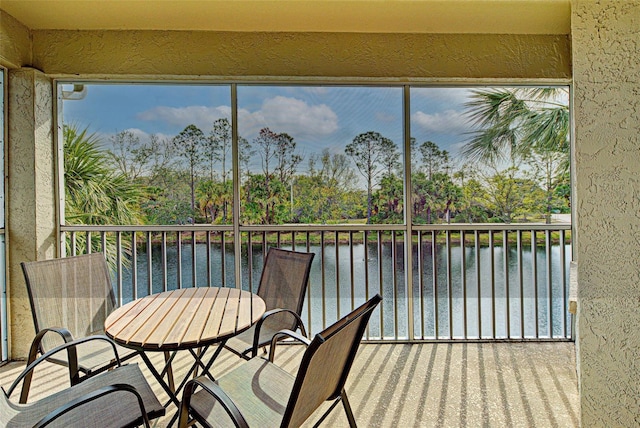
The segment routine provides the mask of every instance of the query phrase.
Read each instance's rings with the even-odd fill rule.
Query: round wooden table
[[[122,306],[110,314],[105,321],[105,334],[121,346],[138,350],[145,363],[170,397],[170,401],[179,406],[178,394],[192,373],[198,366],[202,367],[204,373],[210,376],[209,369],[228,339],[246,330],[259,320],[266,310],[265,302],[258,296],[249,292],[234,288],[200,287],[173,290],[143,297]],[[169,357],[169,351],[188,350],[193,356],[195,361],[178,388],[174,388],[171,363],[175,355]],[[166,365],[161,372],[156,369],[146,354],[148,352],[165,352]],[[209,346],[216,343],[220,345],[207,365],[203,364],[202,359]],[[164,374],[169,374],[169,384],[163,378]]]
[[[164,351],[188,349],[209,345],[230,338],[247,329],[261,318],[266,309],[265,302],[258,296],[247,291],[234,288],[202,287],[179,289],[150,295],[131,302],[115,310],[105,319],[105,333],[117,343],[126,347],[147,351]]]

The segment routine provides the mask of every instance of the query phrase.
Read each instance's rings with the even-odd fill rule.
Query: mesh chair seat
[[[246,358],[251,357],[252,354],[254,338],[256,328],[254,324],[247,330],[231,338],[226,342],[225,347],[235,353]],[[260,337],[263,340],[259,343],[264,343],[266,338],[270,338],[280,330],[272,327],[263,325],[260,330]]]
[[[238,407],[250,426],[261,427],[275,427],[280,425],[295,379],[291,374],[262,358],[252,358],[237,369],[220,378],[217,383]],[[213,427],[222,427],[229,426],[229,420],[226,412],[219,403],[211,401],[211,396],[204,390],[199,390],[191,398],[191,407]]]
[[[79,348],[77,353],[78,361],[78,368],[84,375],[89,376],[100,372],[111,367],[114,363],[113,354],[109,345],[98,343],[90,349],[85,349],[86,347]],[[126,360],[136,355],[137,351],[116,344],[118,354],[120,355],[122,360]],[[51,361],[68,367],[67,355],[65,354],[50,360]],[[101,331],[95,334],[103,334]]]

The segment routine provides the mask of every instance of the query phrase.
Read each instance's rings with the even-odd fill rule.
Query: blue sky
[[[300,152],[306,157],[327,147],[333,152],[343,152],[345,146],[361,133],[375,131],[390,139],[402,148],[402,88],[374,86],[288,86],[238,85],[238,119],[240,135],[252,141],[261,128],[268,127],[275,132],[285,132],[294,137]],[[137,134],[143,142],[151,134],[170,139],[190,124],[195,124],[208,136],[214,120],[224,117],[230,118],[231,92],[229,85],[194,84],[87,84],[87,94],[83,100],[63,101],[63,122],[76,124],[102,136],[104,142],[108,143],[110,136],[120,131],[129,130]],[[464,103],[468,100],[471,88],[415,87],[411,89],[411,132],[419,144],[428,140],[449,151],[455,163],[459,160],[458,152],[471,129],[465,115]],[[307,167],[304,161],[300,169]]]
[[[239,127],[241,135],[251,141],[262,127],[267,126],[276,132],[287,132],[295,138],[299,145],[311,150],[318,146],[340,144],[345,145],[361,132],[377,131],[398,144],[402,142],[402,87],[321,87],[243,85],[238,87]],[[207,134],[214,119],[230,116],[230,88],[226,85],[156,85],[88,84],[86,98],[78,101],[63,101],[63,118],[66,123],[77,123],[107,137],[121,130],[138,130],[141,136],[153,133],[171,137],[193,122]],[[460,132],[467,129],[462,122],[462,104],[467,90],[459,88],[415,88],[412,93],[412,131],[419,141],[430,139],[447,149],[461,140]]]

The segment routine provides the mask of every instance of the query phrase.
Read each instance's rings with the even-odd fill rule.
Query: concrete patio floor
[[[346,387],[358,426],[365,427],[580,427],[579,407],[574,344],[566,342],[522,343],[501,343],[373,344],[362,344]],[[64,370],[56,365],[44,369],[29,400],[33,400],[44,394],[49,394],[66,381]],[[303,347],[282,345],[278,347],[276,362],[292,372],[296,370]],[[24,362],[12,362],[0,367],[0,385],[6,388],[24,367]],[[214,375],[221,375],[242,361],[225,350],[214,365]],[[322,425],[328,427],[348,427],[343,409],[339,405]],[[191,358],[186,353],[174,363],[176,377],[185,372],[190,364]],[[157,427],[164,427],[176,409],[170,405],[166,416],[152,424]],[[149,374],[150,383],[162,401],[166,400],[166,394]],[[311,427],[323,412],[318,410],[305,426]],[[160,354],[154,354],[153,361],[159,364],[162,358]],[[146,371],[144,364],[138,357],[141,366]]]

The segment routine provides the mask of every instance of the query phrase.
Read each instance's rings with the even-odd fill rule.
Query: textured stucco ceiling
[[[81,30],[103,29],[124,30],[131,29],[224,31],[337,32],[408,33],[481,33],[534,34],[570,34],[570,0],[0,0],[0,8],[31,29],[36,30],[44,29]]]

